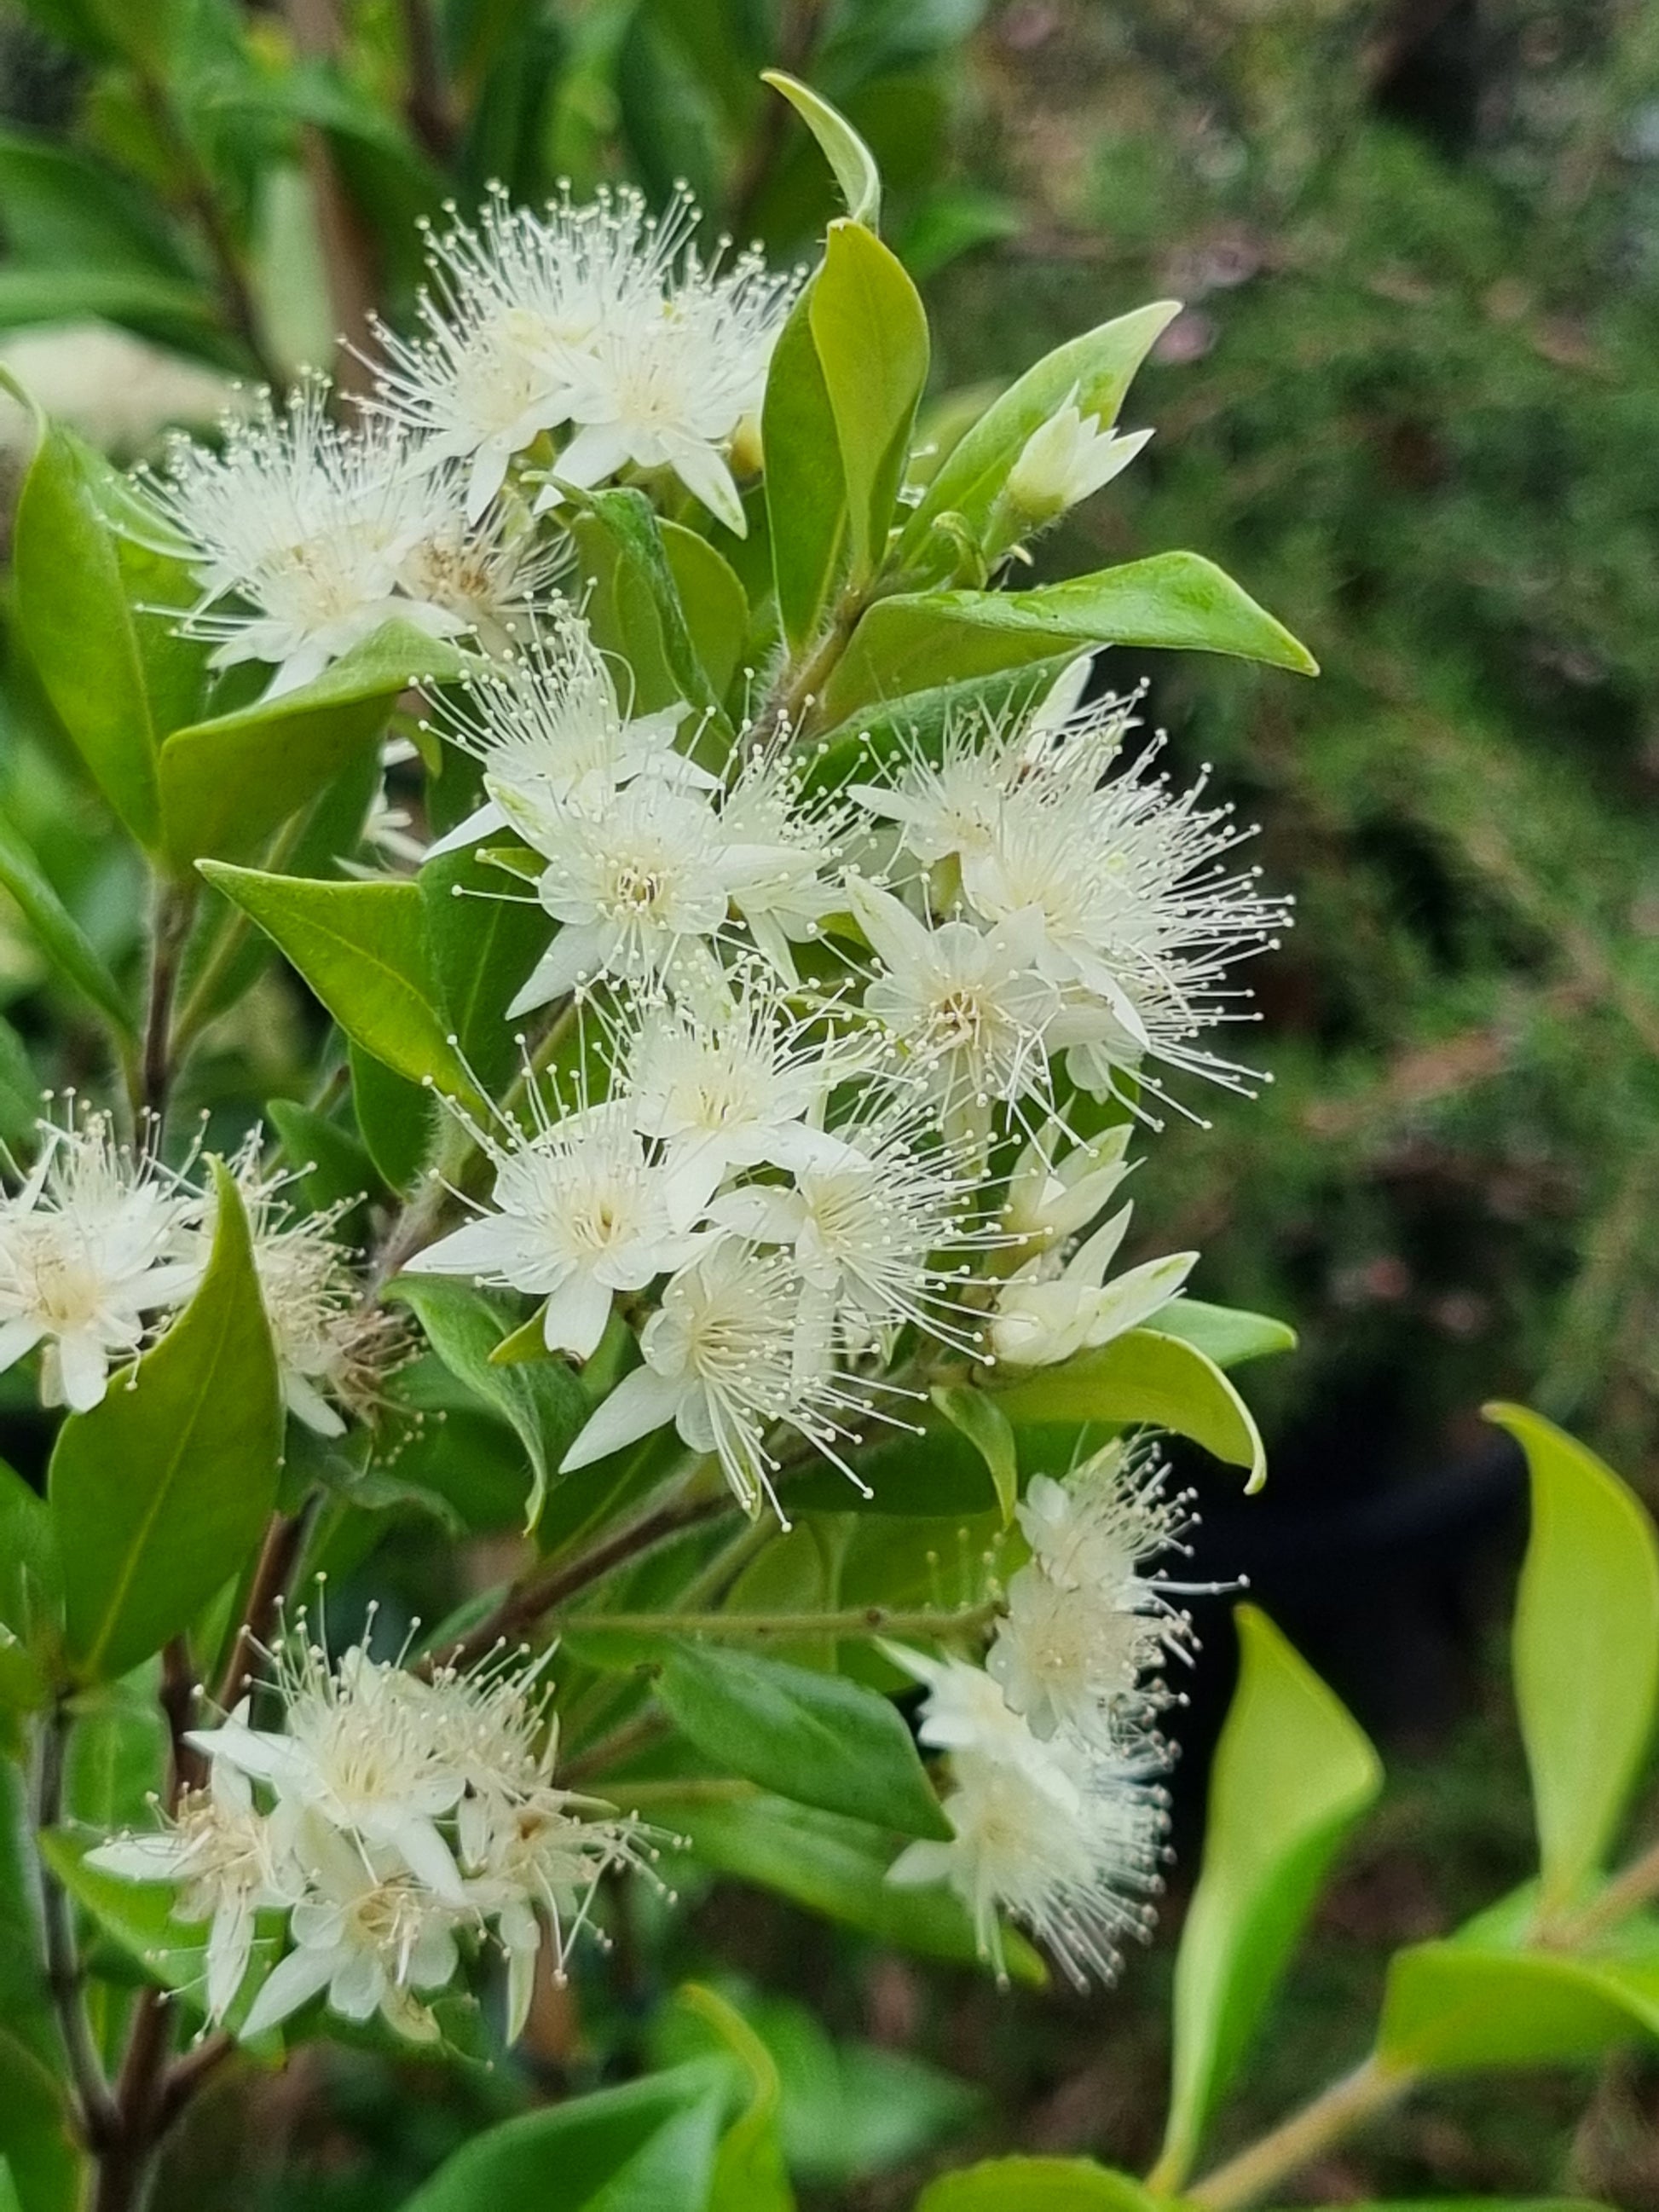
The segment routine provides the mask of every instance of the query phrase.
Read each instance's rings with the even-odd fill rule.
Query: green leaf
[[[520,1052],[506,1010],[547,945],[550,928],[546,913],[529,891],[514,892],[500,868],[482,861],[475,848],[428,858],[417,878],[425,905],[427,937],[434,981],[446,1021],[483,1090],[499,1092],[517,1071]]]
[[[1514,1674],[1540,1837],[1545,1913],[1567,1901],[1602,1863],[1651,1741],[1659,1692],[1659,1547],[1651,1519],[1633,1493],[1598,1459],[1545,1419],[1517,1406],[1492,1405],[1486,1414],[1516,1437],[1526,1453],[1531,1482],[1531,1534],[1522,1568],[1513,1634]]]
[[[374,1170],[392,1191],[410,1194],[434,1151],[437,1113],[431,1091],[390,1069],[353,1041],[348,1046],[353,1114]]]
[[[849,717],[867,702],[1012,666],[1060,652],[1114,644],[1211,652],[1250,659],[1306,674],[1317,673],[1316,664],[1292,635],[1212,562],[1194,554],[1177,550],[1038,589],[1016,592],[941,591],[880,599],[866,611],[824,692],[823,715],[830,724]]]
[[[705,2212],[714,2173],[726,2069],[714,2062],[699,2063],[511,2118],[465,2143],[400,2209],[405,2212],[548,2212],[550,2191],[556,2191],[559,2212]]]
[[[118,1034],[131,1041],[136,1037],[135,1024],[125,997],[99,953],[64,904],[26,843],[5,818],[0,815],[0,884],[15,902],[51,965],[112,1023]]]
[[[1179,310],[1179,302],[1156,301],[1090,331],[1054,350],[1028,370],[963,434],[933,477],[900,541],[902,558],[915,558],[938,517],[947,513],[960,516],[971,533],[982,532],[1010,471],[1030,436],[1070,400],[1084,416],[1096,415],[1105,426],[1115,420],[1130,383],[1155,341]]]
[[[678,522],[661,518],[659,526],[663,547],[678,592],[691,643],[715,696],[724,698],[740,665],[749,629],[749,605],[743,584],[725,556],[705,538]]]
[[[883,563],[917,408],[927,378],[930,349],[926,314],[915,286],[897,259],[869,229],[845,219],[830,224],[823,263],[808,295],[808,318],[835,425],[845,484],[853,584],[861,587],[872,580]]]
[[[1267,1618],[1252,1606],[1236,1611],[1240,1645],[1239,1680],[1212,1766],[1202,1869],[1184,1926],[1176,1968],[1173,2078],[1170,2110],[1157,2179],[1161,2186],[1177,2189],[1191,2166],[1206,2124],[1236,2073],[1280,1978],[1336,1849],[1356,1818],[1376,1798],[1382,1771],[1370,1744],[1340,1703]]]
[[[33,1140],[42,1105],[41,1087],[25,1045],[10,1023],[0,1017],[0,1143],[21,1151]]]
[[[965,1908],[948,1888],[902,1887],[885,1881],[892,1854],[889,1837],[870,1826],[773,1796],[758,1796],[732,1804],[675,1800],[653,1811],[653,1818],[689,1838],[694,1854],[709,1866],[783,1895],[808,1910],[850,1925],[896,1948],[963,1964],[979,1956],[973,1926]],[[1003,1936],[1008,1971],[1015,1980],[1040,1986],[1047,1978],[1040,1957],[1016,1932]]]
[[[744,1650],[683,1643],[672,1648],[656,1685],[657,1696],[684,1735],[723,1772],[741,1775],[790,1800],[921,1837],[949,1839],[951,1832],[927,1778],[907,1725],[887,1699],[847,1680]]]
[[[732,731],[717,692],[700,658],[658,519],[642,492],[625,487],[581,495],[586,515],[607,542],[615,564],[608,579],[600,574],[601,587],[608,581],[621,634],[617,640],[638,674],[658,657],[672,687],[665,699],[641,696],[636,712],[671,703],[676,699],[704,715],[728,749]],[[585,549],[592,541],[592,530],[573,532]]]
[[[498,1364],[490,1356],[515,1330],[518,1314],[505,1302],[458,1279],[419,1274],[419,1255],[386,1293],[410,1307],[434,1350],[451,1372],[516,1431],[529,1457],[532,1478],[526,1514],[526,1529],[536,1528],[551,1479],[592,1408],[578,1376],[563,1359]]]
[[[853,222],[875,230],[880,223],[881,182],[875,159],[865,141],[842,114],[808,86],[782,70],[763,70],[762,80],[791,103],[808,127],[829,163]]]
[[[1197,1348],[1218,1368],[1229,1369],[1263,1357],[1295,1350],[1297,1341],[1295,1329],[1276,1318],[1250,1311],[1208,1304],[1183,1296],[1161,1310],[1158,1316],[1158,1333],[1178,1338]]]
[[[1012,1426],[1003,1407],[984,1392],[969,1386],[936,1385],[930,1393],[933,1403],[975,1448],[991,1474],[1005,1528],[1012,1522],[1019,1490],[1016,1439]]]
[[[950,731],[982,718],[1014,719],[1033,708],[1076,656],[1068,651],[1018,667],[909,693],[875,711],[861,712],[829,732],[807,771],[810,788],[836,790],[850,781],[869,780],[872,769],[901,763],[916,757],[937,762]]]
[[[75,1674],[85,1683],[110,1680],[127,1672],[185,1629],[223,1583],[239,1572],[263,1534],[276,1498],[283,1425],[276,1362],[252,1260],[247,1222],[235,1184],[220,1163],[212,1164],[216,1227],[210,1261],[196,1294],[161,1340],[112,1386],[98,1407],[65,1419],[51,1461],[48,1493],[64,1582],[67,1651]]]
[[[745,2019],[714,1990],[694,1983],[679,1990],[678,2002],[710,2027],[744,2073],[750,2100],[721,2138],[706,2212],[795,2212],[779,2136],[781,2088],[778,2069],[769,2051]]]
[[[43,1943],[38,1913],[38,1887],[21,1768],[0,1761],[0,2154],[8,2162],[25,2212],[77,2212],[85,2203],[85,2167],[71,2138],[68,2096],[61,2077],[63,2056],[42,1967]]]
[[[62,1611],[62,1578],[51,1516],[45,1500],[7,1465],[0,1462],[0,1704],[15,1710],[34,1710],[47,1702],[59,1666]]]
[[[811,286],[796,301],[776,343],[769,365],[762,416],[766,495],[776,596],[785,640],[797,656],[811,643],[821,623],[841,559],[847,514],[847,487],[840,458],[836,421],[811,325]]]
[[[45,425],[19,500],[14,527],[13,558],[17,624],[48,697],[112,808],[140,844],[154,850],[161,836],[155,740],[134,615],[125,590],[114,537],[93,489],[93,473],[102,465],[61,426]]]
[[[280,1139],[288,1170],[298,1175],[301,1195],[307,1210],[322,1212],[344,1200],[355,1203],[375,1192],[378,1180],[374,1166],[362,1144],[339,1123],[283,1098],[267,1101],[264,1115]]]
[[[1250,1470],[1246,1491],[1254,1492],[1266,1481],[1265,1451],[1254,1419],[1233,1385],[1201,1349],[1161,1328],[1129,1331],[1100,1349],[1087,1351],[994,1391],[995,1402],[1013,1423],[1077,1421],[1152,1424],[1197,1442],[1217,1457]]]
[[[1553,2064],[1587,2059],[1636,2038],[1659,2039],[1659,1958],[1636,1960],[1490,1949],[1455,1939],[1415,1946],[1396,1954],[1390,1964],[1376,2049],[1386,2064],[1433,2073],[1451,2073],[1483,2068]]]
[[[239,858],[255,852],[281,823],[308,801],[358,754],[374,747],[400,693],[416,683],[453,680],[466,669],[464,656],[404,623],[392,622],[339,660],[312,684],[231,714],[173,731],[161,746],[158,766],[161,819],[167,849],[175,868],[184,872],[198,858]]]
[[[937,2179],[922,2191],[914,2212],[1153,2212],[1159,2201],[1129,2176],[1101,2166],[1088,2160],[1053,2157],[1012,2158],[990,2160]]]
[[[199,871],[210,884],[239,907],[276,944],[349,1038],[413,1083],[429,1079],[447,1096],[471,1102],[476,1097],[453,1044],[433,975],[422,895],[415,882],[387,879],[341,882],[271,875],[218,861],[204,860]]]

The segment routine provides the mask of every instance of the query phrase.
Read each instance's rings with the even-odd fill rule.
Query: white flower
[[[397,603],[393,613],[438,635],[465,636],[494,659],[513,654],[533,629],[538,616],[558,610],[556,587],[572,565],[570,547],[561,540],[548,540],[523,514],[496,505],[476,519],[464,513],[462,502],[463,478],[453,467],[413,478],[414,495],[423,501],[424,522],[398,564],[397,583],[410,604]]]
[[[1077,406],[1075,386],[1065,404],[1027,438],[1004,487],[1009,505],[1028,526],[1045,524],[1093,494],[1125,469],[1152,438],[1151,429],[1125,434],[1103,425],[1098,413],[1084,416]]]
[[[486,801],[429,848],[435,854],[457,850],[492,833],[512,830],[535,846],[544,834],[558,834],[561,808],[600,811],[614,792],[637,776],[650,775],[690,788],[713,789],[718,779],[673,749],[673,738],[686,710],[677,703],[641,717],[623,713],[608,664],[580,616],[562,609],[537,629],[513,662],[477,672],[464,704],[446,699],[434,727],[482,764]]]
[[[173,1911],[183,1922],[210,1923],[205,1948],[206,2007],[210,2021],[222,2021],[240,1990],[252,1954],[257,1912],[293,1903],[301,1884],[279,1823],[257,1808],[246,1778],[222,1761],[214,1763],[208,1789],[185,1790],[163,1832],[118,1836],[88,1852],[86,1864],[131,1881],[172,1883],[180,1891]]]
[[[473,1916],[465,1900],[453,1901],[412,1876],[393,1852],[365,1845],[313,1817],[301,1846],[311,1887],[292,1907],[289,1923],[295,1948],[275,1966],[255,1997],[241,2031],[243,2040],[255,2040],[325,1989],[330,2007],[345,2019],[362,2022],[378,2013],[394,2031],[416,2042],[437,2040],[439,2026],[418,1993],[439,1990],[452,1980],[460,1960],[454,1930]]]
[[[284,1732],[252,1729],[240,1708],[216,1728],[191,1732],[193,1747],[274,1790],[280,1803],[353,1838],[360,1860],[365,1850],[379,1853],[453,1906],[464,1902],[459,1871],[437,1823],[457,1807],[466,1779],[432,1730],[424,1688],[395,1663],[374,1661],[362,1646],[352,1647],[333,1668],[321,1647],[308,1641],[301,1622],[275,1654],[285,1722]]]
[[[667,1162],[638,1132],[627,1102],[617,1101],[576,1110],[557,1120],[543,1116],[530,1135],[502,1139],[477,1132],[495,1167],[493,1209],[422,1251],[410,1266],[419,1273],[454,1274],[545,1297],[543,1331],[548,1347],[586,1360],[600,1342],[616,1292],[636,1291],[684,1264],[698,1248],[696,1236],[688,1232],[713,1188],[697,1166]]]
[[[720,808],[722,829],[733,847],[750,857],[742,873],[734,873],[731,899],[763,955],[787,985],[797,981],[790,945],[817,938],[823,919],[842,903],[842,891],[830,878],[847,830],[849,810],[837,796],[809,796],[804,787],[805,763],[789,753],[787,729],[773,744],[750,748]]]
[[[1085,1348],[1097,1348],[1148,1320],[1176,1295],[1198,1258],[1194,1251],[1142,1262],[1107,1285],[1104,1276],[1127,1231],[1133,1207],[1126,1206],[1086,1239],[1068,1261],[1047,1252],[1025,1262],[1011,1275],[1000,1291],[991,1323],[991,1341],[997,1358],[1012,1365],[1053,1364]]]
[[[1025,1145],[1010,1176],[1001,1221],[1012,1248],[1030,1254],[1045,1250],[1080,1230],[1097,1216],[1129,1171],[1125,1158],[1131,1127],[1126,1122],[1091,1140],[1076,1145],[1056,1162],[1058,1126],[1051,1124]]]
[[[110,1364],[136,1357],[144,1339],[146,1320],[179,1304],[195,1288],[203,1267],[193,1234],[201,1203],[181,1182],[116,1145],[107,1116],[92,1113],[75,1127],[40,1122],[40,1156],[17,1192],[0,1198],[0,1371],[42,1345],[42,1401],[84,1413],[103,1400]]]
[[[563,1471],[577,1469],[637,1441],[671,1420],[690,1450],[717,1455],[732,1491],[746,1511],[757,1512],[763,1498],[777,1504],[773,1482],[779,1463],[768,1444],[769,1432],[780,1423],[793,1425],[839,1466],[832,1440],[845,1434],[844,1415],[864,1407],[856,1387],[830,1372],[802,1371],[796,1345],[800,1280],[782,1254],[763,1255],[729,1237],[673,1278],[641,1334],[643,1364],[625,1376],[586,1423],[564,1458]]]
[[[1144,1898],[1160,1888],[1158,1869],[1167,1819],[1163,1793],[1151,1783],[1163,1759],[1155,1739],[1126,1740],[1111,1755],[1087,1754],[1066,1740],[1040,1741],[987,1674],[958,1660],[936,1660],[909,1650],[884,1646],[894,1661],[930,1687],[920,1730],[923,1741],[949,1748],[951,1787],[942,1805],[954,1839],[909,1844],[889,1869],[888,1880],[908,1885],[950,1884],[971,1912],[981,1954],[1005,1974],[1000,1913],[1013,1917],[1044,1943],[1077,1987],[1115,1978],[1124,1938],[1146,1936],[1152,1917]]]
[[[948,1131],[981,1133],[994,1103],[1013,1106],[1030,1093],[1044,1094],[1048,1078],[1047,1037],[1061,1005],[1056,988],[1035,970],[1041,932],[1037,917],[1012,916],[988,930],[958,920],[928,927],[893,895],[855,876],[845,884],[852,910],[884,966],[865,993],[865,1009],[890,1032],[941,1105]]]
[[[986,1662],[1010,1703],[1042,1739],[1063,1730],[1101,1748],[1114,1747],[1125,1716],[1165,1702],[1162,1686],[1142,1680],[1169,1652],[1188,1656],[1192,1641],[1189,1620],[1170,1607],[1167,1594],[1181,1587],[1142,1569],[1177,1546],[1189,1526],[1187,1497],[1165,1495],[1166,1468],[1147,1451],[1115,1441],[1062,1482],[1036,1476],[1017,1511],[1033,1556],[1009,1581],[1006,1611]]]

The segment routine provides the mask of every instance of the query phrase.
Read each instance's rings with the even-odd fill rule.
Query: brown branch
[[[268,1644],[305,1542],[310,1519],[308,1510],[294,1515],[275,1514],[268,1526],[250,1589],[245,1612],[213,1696],[220,1709],[230,1710],[250,1679],[258,1654]]]
[[[70,1900],[43,1857],[40,1863],[46,1981],[64,2050],[74,2093],[77,2128],[86,2144],[95,2151],[113,2139],[119,2120],[92,2035],[83,2002],[82,1982]],[[38,1748],[32,1814],[36,1835],[57,1828],[61,1819],[69,1719],[60,1702],[43,1721]]]

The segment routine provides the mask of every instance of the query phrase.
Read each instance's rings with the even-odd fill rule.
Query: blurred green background
[[[658,198],[688,179],[720,228],[797,253],[833,209],[820,159],[756,73],[773,63],[811,78],[870,137],[889,176],[891,237],[929,293],[940,394],[1007,378],[1059,339],[1158,295],[1186,302],[1132,394],[1126,420],[1158,431],[1137,465],[1038,550],[1054,574],[1181,544],[1218,558],[1312,646],[1326,672],[1311,685],[1224,663],[1111,657],[1103,680],[1149,684],[1146,716],[1263,828],[1256,857],[1299,903],[1296,933],[1261,975],[1260,1101],[1193,1101],[1215,1124],[1171,1127],[1139,1180],[1146,1249],[1201,1247],[1199,1294],[1293,1319],[1302,1352],[1251,1376],[1275,1468],[1267,1496],[1243,1506],[1206,1474],[1200,1571],[1238,1571],[1382,1741],[1396,1787],[1332,1893],[1231,2124],[1241,2137],[1362,2047],[1387,1948],[1438,1931],[1525,1870],[1528,1832],[1521,1760],[1492,1650],[1521,1534],[1519,1472],[1477,1418],[1487,1396],[1528,1399],[1659,1496],[1659,15],[1642,0],[6,0],[0,7],[0,355],[42,400],[125,459],[144,453],[167,421],[209,421],[234,378],[283,380],[409,310],[422,270],[416,220],[498,179],[521,198],[631,175]],[[1001,2147],[1089,2151],[1131,2165],[1156,2148],[1170,1954],[1167,1934],[1103,2002],[1016,1996],[897,1961],[748,1893],[713,1891],[671,1917],[632,1898],[612,1960],[533,2026],[531,2058],[550,2086],[589,2083],[672,2040],[657,2000],[689,1972],[741,1988],[784,2069],[789,2147],[805,2205],[867,2212],[905,2203],[930,2165]],[[176,2153],[164,2198],[211,2212],[370,2212],[395,2203],[500,2094],[491,2084],[312,2051],[246,2103],[209,2100]],[[1569,2185],[1638,2212],[1659,2207],[1659,2067],[1620,2057],[1591,2087],[1568,2077],[1443,2090],[1305,2183],[1308,2202]],[[88,933],[118,964],[136,954],[135,878],[21,669],[9,661],[0,696],[0,818],[22,825]],[[96,1042],[0,898],[0,1137],[27,1132],[33,1081],[97,1083]],[[218,1036],[203,1097],[280,1090],[304,1054],[293,1000],[271,987]],[[1188,1844],[1232,1660],[1218,1604],[1182,1735],[1179,1839]],[[21,409],[0,422],[11,476],[28,448]],[[27,1452],[21,1389],[0,1406]]]

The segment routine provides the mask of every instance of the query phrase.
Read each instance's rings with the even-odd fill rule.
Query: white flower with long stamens
[[[258,1808],[247,1778],[223,1762],[214,1763],[207,1789],[185,1790],[161,1832],[119,1835],[87,1853],[86,1864],[136,1883],[173,1883],[179,1893],[172,1910],[186,1923],[207,1923],[205,2002],[210,2021],[222,2021],[237,1997],[252,1957],[257,1912],[292,1904],[304,1887],[282,1824]]]
[[[864,1008],[888,1031],[939,1101],[950,1133],[983,1136],[993,1104],[1016,1105],[1029,1096],[1046,1096],[1048,1032],[1060,1012],[1058,989],[1035,970],[1041,930],[1036,916],[1013,916],[988,930],[958,920],[928,927],[890,893],[854,876],[846,884],[848,903],[883,966],[865,992]]]
[[[1189,1657],[1193,1641],[1190,1620],[1170,1604],[1170,1595],[1182,1587],[1146,1568],[1181,1543],[1191,1526],[1188,1496],[1166,1494],[1167,1468],[1146,1449],[1115,1441],[1062,1482],[1035,1476],[1017,1513],[1033,1555],[1009,1580],[1006,1609],[986,1663],[1012,1706],[1045,1740],[1061,1730],[1108,1751],[1118,1741],[1126,1712],[1132,1717],[1167,1701],[1160,1685],[1143,1679],[1170,1654]]]
[[[727,1238],[673,1278],[641,1334],[643,1364],[623,1377],[580,1431],[562,1463],[568,1473],[624,1448],[672,1421],[690,1450],[717,1455],[738,1503],[753,1514],[765,1499],[777,1505],[772,1481],[779,1463],[767,1440],[777,1425],[790,1424],[839,1466],[834,1440],[848,1434],[846,1419],[866,1410],[865,1393],[830,1370],[804,1371],[797,1353],[797,1316],[802,1286],[792,1264],[782,1254],[762,1254],[736,1238]]]
[[[313,1816],[303,1821],[299,1851],[307,1869],[310,1887],[291,1909],[289,1923],[295,1947],[274,1967],[254,1999],[240,2033],[248,2041],[269,2032],[325,1990],[330,2008],[345,2019],[362,2022],[379,2014],[395,2032],[413,2041],[434,2042],[441,2030],[422,1994],[439,1991],[453,1980],[460,1960],[455,1930],[477,1917],[465,1897],[452,1899],[411,1875],[394,1853],[350,1837]]]
[[[144,1340],[147,1322],[179,1304],[195,1288],[203,1270],[194,1234],[202,1203],[181,1182],[117,1145],[107,1116],[95,1113],[65,1127],[42,1121],[39,1158],[16,1192],[0,1197],[0,1371],[40,1346],[42,1401],[85,1413],[104,1398],[110,1365],[136,1357]]]
[[[357,1847],[389,1855],[423,1887],[455,1906],[464,1902],[459,1869],[438,1825],[459,1802],[466,1781],[431,1729],[423,1688],[395,1663],[374,1661],[361,1645],[347,1650],[334,1667],[321,1647],[309,1641],[302,1620],[274,1653],[285,1723],[283,1732],[253,1729],[240,1710],[216,1728],[191,1732],[192,1747],[273,1790],[280,1803],[357,1839]]]
[[[546,1300],[542,1326],[547,1347],[586,1360],[599,1343],[617,1292],[637,1291],[685,1263],[699,1244],[690,1228],[712,1188],[700,1171],[664,1158],[638,1132],[628,1103],[618,1099],[552,1118],[543,1105],[537,1127],[526,1136],[477,1133],[496,1169],[492,1209],[422,1251],[410,1264],[413,1272],[461,1275],[477,1282],[510,1287]]]
[[[942,1807],[955,1834],[950,1841],[911,1844],[889,1869],[888,1880],[908,1885],[948,1884],[962,1898],[973,1917],[981,1951],[1006,1979],[1001,1914],[1022,1924],[1050,1950],[1075,1986],[1113,1980],[1121,1965],[1121,1944],[1148,1933],[1167,1820],[1164,1796],[1152,1780],[1164,1759],[1156,1738],[1127,1738],[1110,1755],[1087,1754],[1064,1738],[1043,1742],[1010,1706],[992,1677],[959,1660],[936,1660],[912,1650],[888,1645],[889,1656],[930,1688],[919,1729],[923,1741],[949,1750],[951,1786]]]
[[[1027,438],[1006,482],[1005,495],[1011,509],[1026,528],[1041,527],[1092,495],[1127,468],[1152,438],[1152,430],[1124,434],[1103,422],[1098,413],[1085,416],[1077,406],[1075,386],[1065,403]]]
[[[672,747],[685,708],[677,703],[641,716],[623,711],[610,667],[580,617],[565,611],[539,627],[512,664],[477,672],[464,699],[446,698],[429,726],[481,763],[485,803],[432,845],[434,854],[459,849],[496,831],[512,830],[536,847],[544,835],[558,836],[563,807],[600,811],[613,793],[638,776],[652,776],[691,789],[713,789],[719,780]]]
[[[1105,1275],[1127,1231],[1133,1207],[1127,1205],[1090,1236],[1068,1259],[1051,1249],[1024,1262],[1009,1276],[998,1294],[989,1334],[997,1358],[1009,1364],[1035,1365],[1057,1363],[1085,1348],[1097,1348],[1152,1318],[1178,1293],[1199,1256],[1193,1251],[1143,1262],[1107,1284]]]
[[[424,628],[468,639],[493,660],[513,656],[532,637],[538,618],[559,609],[557,589],[573,565],[570,547],[537,531],[526,516],[494,506],[475,519],[463,512],[461,477],[453,469],[425,475],[422,483],[428,520],[398,564],[398,584],[411,605],[393,611]]]
[[[1100,1214],[1130,1170],[1125,1157],[1132,1127],[1127,1122],[1059,1156],[1060,1127],[1053,1122],[1025,1145],[1009,1176],[1001,1222],[1011,1249],[1035,1257],[1083,1229]]]
[[[789,753],[787,732],[770,745],[756,745],[748,751],[721,806],[721,827],[734,849],[751,858],[732,875],[732,903],[747,925],[757,946],[785,982],[793,987],[797,980],[790,945],[817,938],[824,918],[842,905],[844,895],[833,876],[852,812],[837,793],[809,793],[805,787],[805,764]]]

